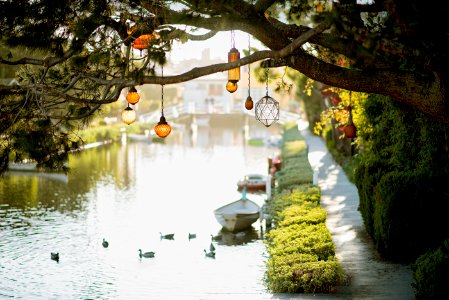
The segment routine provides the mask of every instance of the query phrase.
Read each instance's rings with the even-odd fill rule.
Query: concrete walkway
[[[327,212],[327,224],[336,247],[336,254],[343,267],[344,271],[350,276],[350,282],[348,287],[340,287],[337,291],[338,298],[351,299],[415,299],[412,287],[412,273],[410,267],[382,261],[377,253],[371,240],[365,231],[362,217],[358,210],[359,200],[357,188],[347,178],[343,170],[333,159],[322,139],[310,133],[307,122],[298,122],[298,128],[308,144],[308,158],[314,172],[314,183],[320,187],[322,192],[321,205]]]

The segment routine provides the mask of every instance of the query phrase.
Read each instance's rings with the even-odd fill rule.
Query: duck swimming
[[[139,251],[139,256],[140,258],[144,257],[147,258],[151,258],[155,256],[155,252],[149,251],[151,252],[144,252],[144,254],[140,248]]]

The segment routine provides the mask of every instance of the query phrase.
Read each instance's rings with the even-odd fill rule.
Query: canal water
[[[270,146],[249,146],[244,137],[269,137],[280,133],[280,126],[265,127],[260,124],[237,122],[227,123],[208,119],[178,125],[164,143],[135,142],[128,140],[85,150],[70,156],[69,165],[72,171],[66,176],[55,174],[10,173],[2,178],[0,184],[0,299],[16,298],[23,299],[210,299],[227,294],[268,295],[263,281],[265,269],[266,249],[262,240],[263,224],[257,221],[251,230],[236,234],[223,233],[213,214],[213,209],[240,198],[236,183],[245,173],[267,173],[267,160],[277,149]],[[204,249],[209,250],[212,236],[222,236],[221,241],[214,241],[216,259],[205,257]],[[262,205],[266,198],[265,194],[248,194],[248,198]],[[155,258],[139,258],[138,250],[155,252]],[[160,239],[161,234],[174,233],[174,240]],[[59,263],[50,259],[50,252],[59,252]],[[103,237],[110,243],[108,248],[101,247]],[[189,233],[197,234],[195,238],[189,240]]]

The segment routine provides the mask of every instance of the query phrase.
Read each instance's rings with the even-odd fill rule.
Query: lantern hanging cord
[[[250,69],[251,64],[248,64],[248,95],[250,98],[250,85],[251,71],[251,67]],[[249,34],[248,36],[248,57],[251,53],[250,40],[251,36]]]
[[[235,35],[234,30],[231,30],[231,44],[232,48],[235,48]]]
[[[268,96],[268,77],[269,69],[267,68],[265,72],[266,72],[266,96]]]
[[[128,62],[128,76],[130,76],[130,74],[132,71],[132,65],[130,65],[134,63],[134,56],[133,54],[134,52],[131,46],[128,47],[131,47],[131,52],[130,50],[131,54],[130,52],[131,56],[131,58]],[[128,89],[128,93],[130,89],[130,88],[129,86]]]
[[[163,117],[164,115],[164,84],[161,84],[161,113]],[[161,75],[163,79],[163,66],[161,66],[162,71]]]
[[[353,120],[352,111],[352,91],[349,91],[349,120],[348,120],[351,125],[353,121],[352,118]]]

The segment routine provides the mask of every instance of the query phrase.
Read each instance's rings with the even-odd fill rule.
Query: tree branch
[[[186,31],[179,29],[174,29],[167,37],[170,39],[186,39],[194,41],[201,41],[206,40],[216,35],[217,31],[212,30],[204,34],[200,35],[194,35],[186,32]]]
[[[210,65],[205,67],[195,68],[189,71],[179,75],[162,77],[150,76],[144,77],[139,84],[171,84],[183,82],[210,74],[228,70],[237,67],[248,64],[268,58],[279,59],[293,54],[295,50],[302,46],[305,43],[313,36],[322,32],[327,29],[331,24],[327,22],[324,22],[316,27],[306,32],[294,40],[288,45],[280,50],[265,50],[259,51],[231,63],[225,63]],[[127,86],[135,85],[135,83],[133,82]]]
[[[255,3],[254,7],[256,12],[257,11],[259,13],[263,13],[277,1],[274,0],[259,0]]]

